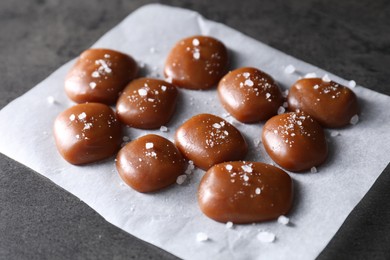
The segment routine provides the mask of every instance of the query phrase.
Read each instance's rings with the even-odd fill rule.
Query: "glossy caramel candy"
[[[143,193],[156,191],[175,183],[178,176],[184,173],[186,166],[185,160],[174,144],[168,140],[160,136],[152,134],[148,134],[137,139],[129,143],[120,150],[117,157],[116,167],[122,180],[131,187],[137,191]]]
[[[262,141],[266,151],[273,160],[282,167],[290,171],[297,172],[304,171],[321,164],[326,160],[328,152],[327,144],[324,132],[320,124],[309,115],[302,113],[291,112],[279,115],[273,117],[267,121],[263,128],[262,137]]]
[[[353,117],[359,113],[359,107],[357,98],[353,91],[346,87],[332,81],[325,81],[320,78],[305,78],[297,81],[290,89],[288,99],[289,109],[293,111],[298,109],[305,112],[310,115],[325,127],[336,128],[348,125]]]
[[[77,165],[85,164],[101,160],[109,157],[113,155],[119,150],[122,139],[122,127],[111,108],[106,105],[98,103],[89,103],[76,105],[66,110],[56,117],[54,124],[54,135],[58,151],[67,162]]]
[[[128,55],[113,50],[105,49],[88,49],[82,53],[74,65],[68,73],[65,80],[65,90],[68,97],[77,103],[94,102],[104,103],[110,105],[115,103],[118,98],[120,92],[131,80],[135,78],[138,73],[138,66],[134,59]]]
[[[288,174],[282,170],[274,166],[258,162],[247,162],[237,161],[235,162],[227,162],[215,165],[206,172],[200,183],[198,193],[198,203],[203,213],[209,217],[219,222],[231,222],[239,224],[244,223],[251,223],[271,220],[288,213],[292,205],[293,199],[293,184],[292,180]]]
[[[132,127],[144,129],[152,129],[157,128],[167,123],[171,118],[175,110],[177,100],[178,92],[175,86],[162,80],[147,78],[133,80],[125,89],[118,100],[116,107],[117,114],[120,121]]]
[[[248,149],[246,141],[239,131],[232,125],[221,118],[210,114],[199,114],[189,119],[178,128],[175,134],[175,143],[181,152],[198,167],[205,170],[216,164],[227,161],[239,160],[244,159],[247,153]]]
[[[228,62],[228,53],[224,44],[218,40],[214,38],[206,36],[193,36],[179,41],[170,52],[166,61],[164,71],[165,77],[171,80],[173,84],[182,88],[191,89],[208,89],[216,85],[227,70]]]
[[[255,68],[247,67],[243,67],[230,72],[222,78],[218,85],[218,92],[219,98],[224,108],[234,117],[238,120],[244,123],[252,123],[262,121],[268,119],[277,113],[278,109],[283,103],[283,96],[278,86],[271,76]]]

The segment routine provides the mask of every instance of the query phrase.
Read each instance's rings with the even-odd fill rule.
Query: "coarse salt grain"
[[[303,77],[306,78],[316,78],[317,76],[317,74],[315,73],[308,73]]]
[[[331,80],[327,74],[326,74],[322,77],[322,81],[326,82],[330,82]]]
[[[314,89],[318,89],[319,87],[319,85],[317,84],[313,86]]]
[[[209,239],[207,234],[202,232],[199,232],[198,234],[197,232],[196,239],[199,243],[200,242],[204,242],[208,240]]]
[[[226,170],[231,171],[233,168],[233,166],[229,164],[225,166]]]
[[[310,170],[311,173],[317,173],[317,168],[316,167],[312,167]]]
[[[71,120],[69,121],[74,121],[75,119],[75,115],[73,114],[71,114],[69,118]]]
[[[249,78],[250,74],[249,72],[244,72],[243,75],[245,78]]]
[[[274,242],[276,238],[275,234],[274,234],[270,232],[264,231],[262,231],[258,233],[257,238],[260,242],[265,243],[270,243]]]
[[[96,87],[96,83],[94,82],[90,82],[89,85],[90,88],[93,89]]]
[[[198,39],[196,37],[195,40],[194,38],[192,42],[193,46],[199,46],[200,43]]]
[[[278,116],[279,115],[284,113],[285,112],[285,108],[282,106],[280,106],[277,111]]]
[[[283,215],[282,215],[280,216],[279,216],[277,221],[279,221],[277,222],[284,225],[288,225],[289,223],[289,218]]]
[[[145,148],[148,149],[150,149],[154,147],[154,144],[151,142],[149,142],[145,144]]]
[[[359,116],[358,115],[354,115],[350,120],[350,122],[352,125],[356,125],[357,124],[359,120]]]
[[[221,125],[217,123],[214,123],[212,126],[217,129],[221,128]]]
[[[168,130],[169,129],[165,126],[161,126],[160,129],[161,132],[167,132]]]
[[[229,229],[233,228],[233,223],[230,221],[228,221],[225,226],[227,226],[225,227]]]
[[[127,136],[123,136],[122,140],[125,142],[127,142],[131,139]]]
[[[348,86],[351,88],[355,88],[356,86],[356,82],[353,80],[352,80],[348,82]]]
[[[243,174],[243,179],[246,183],[249,179],[249,178],[246,174],[244,176]]]
[[[200,53],[198,52],[194,52],[193,54],[193,58],[197,60],[200,59]]]
[[[266,96],[266,100],[267,99],[271,97],[271,94],[270,93],[266,93],[265,98]]]
[[[294,66],[290,64],[291,65],[287,65],[284,70],[284,73],[289,74],[291,74],[295,72],[295,70],[296,70]]]
[[[56,103],[56,101],[54,97],[52,96],[48,96],[47,98],[47,102],[50,104],[52,104]]]
[[[167,87],[164,85],[162,85],[161,88],[162,91],[166,91]]]
[[[86,118],[86,114],[87,113],[83,112],[82,113],[78,115],[78,119],[81,120],[85,119]]]
[[[251,166],[247,165],[242,165],[241,168],[246,172],[251,173],[253,170]]]
[[[101,76],[100,75],[98,71],[94,71],[91,75],[93,78],[97,78]]]
[[[246,80],[245,80],[244,84],[247,86],[252,87],[254,84],[252,80],[248,79]]]
[[[187,175],[183,174],[185,175],[181,175],[177,177],[176,182],[178,185],[182,185],[185,181],[187,179]]]
[[[141,96],[146,96],[147,95],[147,91],[144,89],[142,88],[138,90],[138,94]]]
[[[260,188],[256,188],[255,192],[257,195],[261,194],[261,189]]]

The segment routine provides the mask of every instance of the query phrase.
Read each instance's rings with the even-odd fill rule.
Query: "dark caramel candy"
[[[239,131],[235,127],[219,117],[209,114],[200,114],[191,118],[178,128],[175,135],[175,142],[180,151],[190,160],[192,160],[196,166],[204,170],[208,169],[212,166],[219,163],[227,161],[240,160],[246,156],[248,148],[245,140]]]
[[[125,88],[118,101],[116,107],[118,118],[124,123],[135,128],[148,129],[157,128],[167,123],[172,116],[175,110],[178,92],[175,86],[171,84],[161,80],[146,78],[142,78],[133,81]]]
[[[182,155],[173,143],[166,139],[157,135],[150,134],[141,137],[129,143],[120,150],[117,156],[116,168],[124,182],[134,189],[140,192],[150,192],[158,190],[168,186],[174,183],[179,175],[183,174],[186,168],[186,163]]]
[[[89,103],[76,105],[66,110],[57,116],[54,125],[54,136],[58,150],[65,160],[72,164],[79,165],[98,161],[109,157],[113,155],[119,150],[122,139],[122,127],[120,123],[116,118],[114,111],[106,105],[98,103]]]
[[[222,78],[218,86],[218,94],[221,102],[225,109],[234,117],[241,122],[248,123],[258,122],[269,118],[277,113],[278,109],[283,103],[283,97],[279,88],[271,76],[255,68],[245,67],[230,72]]]
[[[289,109],[293,111],[298,109],[303,111],[315,118],[322,126],[334,128],[346,126],[350,123],[351,118],[359,113],[359,108],[357,98],[353,91],[346,87],[332,81],[324,81],[320,78],[305,78],[297,81],[291,88],[289,92],[288,99]]]
[[[228,64],[228,53],[226,48],[223,43],[218,40],[211,37],[203,36],[195,36],[183,39],[175,45],[169,54],[165,64],[164,74],[167,78],[171,79],[173,84],[183,88],[192,89],[208,89],[216,85],[226,71]]]
[[[215,165],[207,171],[200,182],[198,194],[198,202],[201,209],[204,214],[213,219],[220,222],[249,223],[271,220],[288,213],[292,205],[293,197],[293,184],[289,175],[282,170],[274,166],[257,162],[245,162],[238,161],[234,162],[227,162]]]
[[[303,171],[319,165],[324,162],[327,157],[328,151],[324,132],[320,124],[317,122],[310,116],[304,113],[291,112],[279,115],[273,117],[267,121],[263,128],[262,139],[265,149],[271,158],[279,165],[288,170],[295,172]]]
[[[94,102],[104,103],[109,105],[115,103],[121,90],[126,86],[128,82],[135,78],[138,72],[138,67],[133,58],[127,55],[113,50],[105,49],[90,49],[83,52],[75,64],[67,74],[65,82],[65,90],[68,97],[77,103]]]

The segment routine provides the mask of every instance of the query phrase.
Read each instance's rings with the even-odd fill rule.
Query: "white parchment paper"
[[[359,124],[339,130],[340,136],[330,136],[332,130],[328,130],[330,156],[326,163],[318,168],[318,173],[292,174],[295,185],[295,205],[289,215],[292,225],[286,227],[274,221],[252,225],[240,225],[230,229],[205,217],[198,208],[196,197],[198,183],[204,172],[198,169],[184,185],[175,185],[165,190],[152,194],[140,194],[123,184],[114,167],[114,158],[95,164],[79,167],[73,166],[64,161],[57,152],[52,135],[53,121],[60,112],[73,104],[65,95],[63,87],[64,77],[74,61],[70,61],[31,90],[0,111],[0,152],[33,169],[80,198],[111,223],[140,238],[183,258],[196,259],[313,259],[320,253],[341,225],[347,216],[368,190],[390,160],[390,97],[359,87],[353,88],[359,99],[362,111]],[[110,48],[130,54],[145,65],[144,71],[146,75],[158,76],[162,74],[163,65],[170,48],[181,38],[197,34],[211,35],[223,41],[231,51],[232,67],[251,66],[257,67],[271,74],[286,89],[303,74],[314,72],[321,77],[327,72],[282,53],[221,24],[209,21],[192,11],[158,5],[149,5],[135,11],[117,26],[107,33],[93,46]],[[176,127],[193,115],[203,112],[224,116],[226,112],[222,109],[214,89],[207,91],[180,90],[180,101],[176,115],[168,125],[168,132],[127,129],[128,136],[132,139],[147,133],[156,133],[172,139]],[[244,134],[250,146],[250,153],[246,159],[271,163],[261,144],[258,148],[253,144],[260,137],[263,124],[245,125],[232,121]],[[260,242],[255,236],[262,230],[276,234],[276,242],[268,244]],[[205,232],[211,239],[202,243],[196,241],[197,232]],[[287,74],[282,71],[290,63],[298,69],[295,74]],[[343,84],[347,81],[329,73],[330,78]],[[50,96],[57,100],[53,105],[46,100]]]

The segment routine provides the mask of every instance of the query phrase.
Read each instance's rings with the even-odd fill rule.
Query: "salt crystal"
[[[257,138],[253,140],[253,142],[256,148],[257,147],[258,147],[261,142],[261,139],[259,138]]]
[[[253,170],[251,166],[247,165],[242,165],[241,168],[246,172],[251,173]]]
[[[127,136],[123,136],[122,140],[125,142],[127,142],[131,139]]]
[[[249,178],[246,174],[244,175],[243,176],[244,181],[246,181],[246,183],[249,179]]]
[[[181,175],[177,177],[176,182],[178,185],[182,185],[185,181],[187,179],[187,175],[183,174],[185,175]]]
[[[331,80],[327,74],[326,74],[322,77],[322,81],[326,82],[330,82]]]
[[[319,88],[319,84],[318,86],[317,84],[313,86],[314,89],[318,89]]]
[[[247,86],[252,87],[254,84],[252,80],[248,79],[246,80],[245,80],[244,84]]]
[[[188,163],[193,165],[195,163],[191,160],[189,160]]]
[[[150,102],[154,102],[156,100],[152,98],[150,98],[146,99]]]
[[[110,58],[110,55],[108,54],[104,54],[104,58]]]
[[[313,167],[310,169],[311,173],[317,173],[317,168],[315,167]]]
[[[101,76],[100,75],[98,71],[94,71],[91,75],[93,78],[97,78]]]
[[[209,239],[207,234],[203,233],[204,232],[199,232],[198,234],[197,232],[196,239],[198,242],[204,242],[208,240]]]
[[[285,112],[285,108],[282,106],[280,106],[277,111],[278,116],[279,115],[284,113]]]
[[[276,238],[275,234],[274,234],[270,232],[265,231],[261,231],[257,236],[257,238],[260,242],[265,243],[270,243],[274,242]]]
[[[87,113],[83,112],[82,113],[78,115],[78,119],[81,120],[85,119],[86,118],[86,114]]]
[[[151,142],[149,142],[145,144],[145,148],[148,149],[150,149],[154,147],[154,144]]]
[[[279,221],[277,222],[284,225],[288,225],[289,223],[289,218],[283,215],[282,215],[280,216],[279,216],[277,221]]]
[[[78,139],[80,138],[80,135],[76,134],[78,135],[74,136]]]
[[[165,82],[172,83],[173,79],[172,77],[168,77],[164,80],[167,81]]]
[[[306,78],[316,78],[317,77],[316,73],[308,73],[303,77]]]
[[[291,65],[286,66],[284,70],[284,73],[289,74],[290,74],[294,73],[296,69],[295,68],[294,66],[290,64]]]
[[[95,88],[97,84],[94,82],[90,82],[89,85],[90,88],[93,89]]]
[[[167,132],[168,130],[169,129],[165,126],[161,126],[160,129],[161,132]]]
[[[54,97],[52,96],[48,96],[47,98],[47,102],[50,104],[52,104],[56,103],[56,101]]]
[[[286,90],[282,92],[282,96],[285,97],[287,97],[289,93],[289,91],[287,88]]]
[[[356,125],[357,124],[359,120],[359,116],[358,115],[354,115],[350,120],[350,122],[352,125]]]
[[[266,93],[266,99],[270,98],[271,96],[271,94],[270,93]]]
[[[261,189],[260,188],[256,188],[255,192],[258,196],[261,192]]]
[[[244,72],[243,75],[245,78],[249,78],[250,74],[249,72]]]
[[[332,131],[331,133],[331,137],[335,137],[340,135],[341,134],[337,131]]]
[[[75,115],[73,114],[71,114],[69,118],[71,122],[72,121],[75,120]]]
[[[348,82],[348,86],[351,88],[355,88],[356,86],[356,82],[353,80],[352,80]]]
[[[227,226],[225,227],[229,229],[233,228],[233,223],[230,221],[228,221],[225,226]]]
[[[193,58],[197,60],[200,59],[200,53],[198,52],[194,52],[193,54]]]
[[[229,164],[225,166],[226,170],[231,171],[233,168],[233,166]]]
[[[217,123],[214,123],[212,126],[217,129],[221,128],[221,125]]]
[[[167,87],[163,85],[162,84],[161,89],[162,91],[166,91]]]
[[[147,95],[147,91],[144,89],[142,88],[138,90],[138,94],[141,96],[146,96]]]
[[[193,46],[199,46],[200,43],[198,39],[195,38],[195,40],[194,38],[192,42]]]

